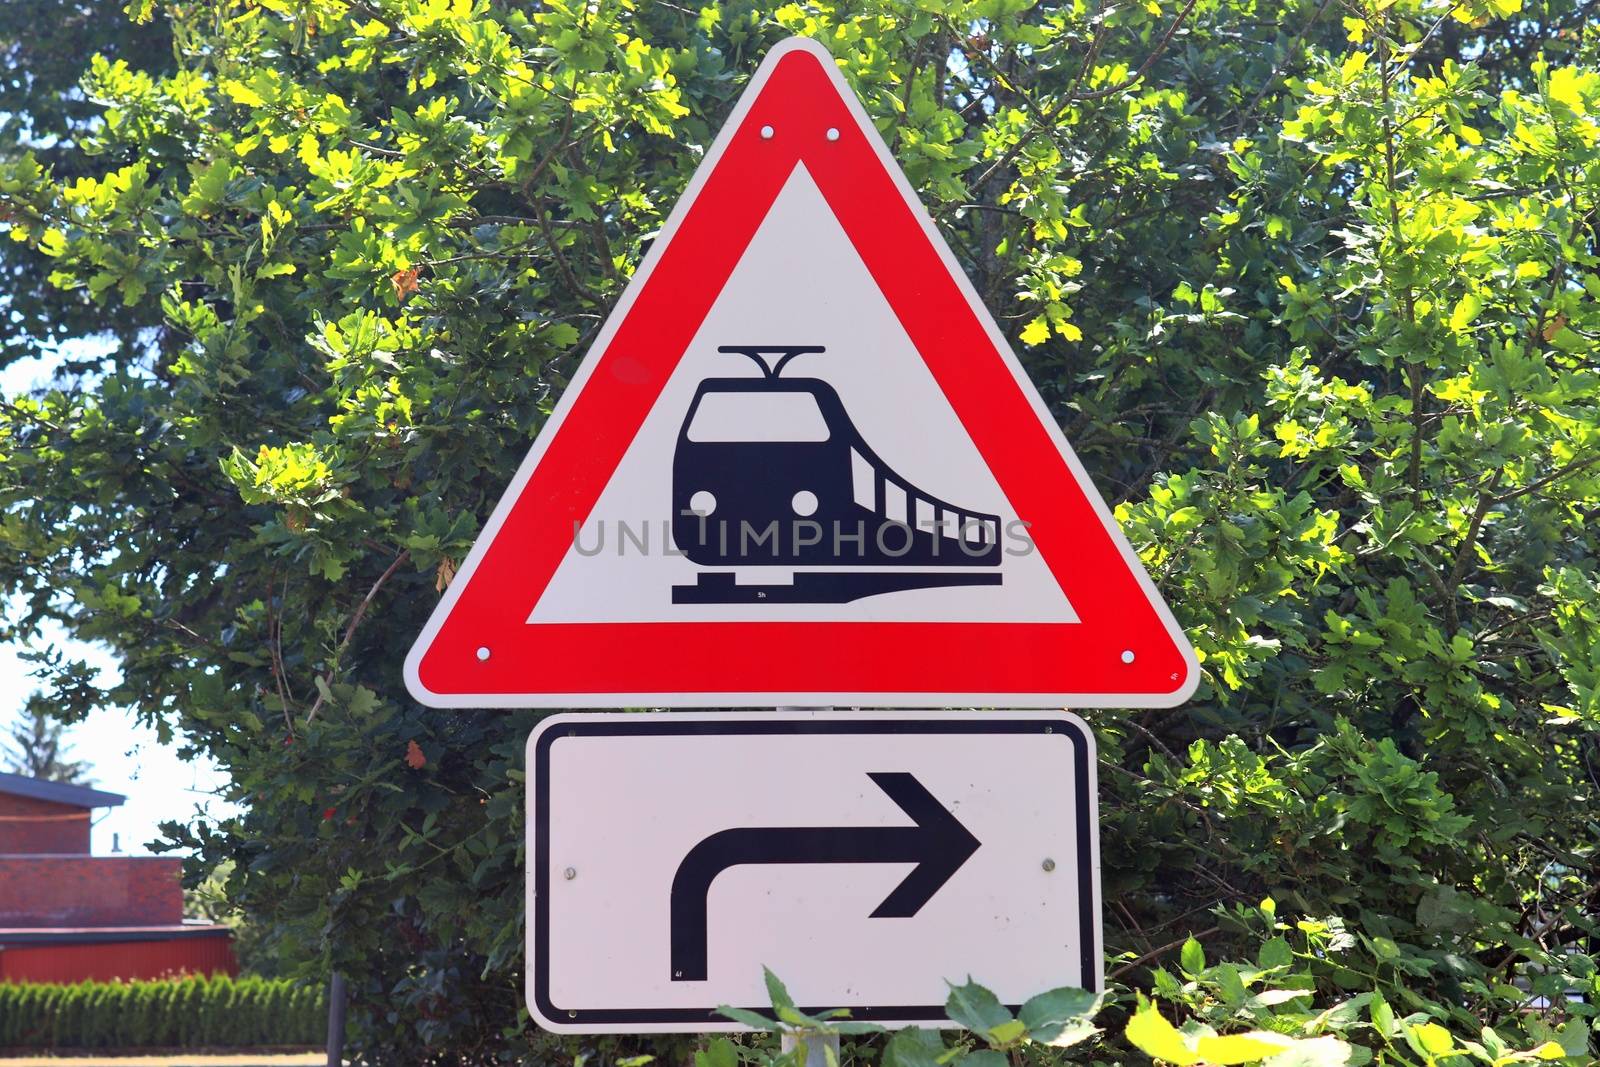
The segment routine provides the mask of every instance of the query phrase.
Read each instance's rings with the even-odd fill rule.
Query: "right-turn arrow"
[[[707,977],[707,910],[710,885],[723,870],[749,864],[846,863],[913,863],[917,865],[871,914],[875,918],[913,917],[981,845],[979,841],[909,772],[875,772],[868,775],[913,821],[913,825],[873,827],[787,827],[733,828],[710,835],[692,848],[678,866],[671,889],[671,965],[673,981],[704,981]]]

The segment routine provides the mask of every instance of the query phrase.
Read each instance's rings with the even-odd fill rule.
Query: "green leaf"
[[[988,1030],[983,1036],[993,1045],[1010,1045],[1027,1034],[1027,1028],[1020,1020],[1012,1019]]]
[[[1184,943],[1180,951],[1180,965],[1185,972],[1192,975],[1198,975],[1206,969],[1206,960],[1203,948],[1199,941],[1191,936]]]
[[[694,1067],[739,1067],[739,1058],[736,1046],[726,1038],[716,1038],[711,1040],[705,1049],[697,1051],[694,1056]]]
[[[1141,996],[1137,1011],[1126,1027],[1125,1035],[1130,1042],[1152,1057],[1185,1067],[1203,1062],[1221,1067],[1254,1062],[1297,1048],[1298,1044],[1293,1038],[1267,1031],[1253,1031],[1241,1034],[1219,1035],[1201,1031],[1192,1034],[1181,1032],[1165,1019],[1153,1004]]]
[[[789,1010],[794,1012],[796,1005],[782,982],[769,968],[763,967],[764,980],[772,1008],[776,1011]]]
[[[887,1032],[885,1027],[880,1024],[870,1022],[849,1020],[829,1021],[828,1028],[836,1033],[846,1035],[858,1035],[879,1034]]]
[[[789,1006],[774,1007],[774,1012],[779,1020],[793,1027],[803,1029],[815,1029],[823,1026],[823,1020],[800,1011],[796,1008]]]
[[[1019,1009],[1018,1018],[1026,1027],[1030,1038],[1035,1041],[1054,1044],[1067,1035],[1070,1027],[1074,1041],[1081,1041],[1085,1035],[1082,1026],[1098,1012],[1102,997],[1077,987],[1062,987],[1030,997]]]
[[[948,983],[951,991],[946,1003],[946,1014],[950,1019],[980,1035],[986,1034],[995,1028],[1012,1020],[1013,1016],[991,991],[973,981],[970,976],[964,985],[958,986]]]
[[[1204,1061],[1223,1067],[1230,1065],[1252,1063],[1297,1047],[1297,1042],[1293,1039],[1270,1031],[1252,1031],[1240,1034],[1200,1037],[1195,1043],[1196,1051]]]
[[[1263,968],[1271,968],[1284,967],[1291,965],[1293,961],[1293,952],[1287,940],[1282,937],[1274,937],[1263,943],[1258,953],[1257,961],[1259,966]]]
[[[1455,1042],[1449,1031],[1436,1023],[1426,1022],[1419,1024],[1407,1024],[1405,1031],[1406,1040],[1417,1053],[1431,1058],[1450,1052],[1455,1046]]]
[[[1390,1039],[1398,1035],[1399,1029],[1398,1024],[1391,1007],[1381,995],[1374,991],[1372,1000],[1369,1008],[1369,1016],[1374,1028],[1380,1035]]]
[[[223,79],[220,84],[220,88],[236,103],[248,107],[260,107],[266,104],[266,100],[252,88],[244,83],[235,79]]]
[[[1085,1018],[1068,1022],[1056,1029],[1048,1039],[1034,1039],[1046,1044],[1060,1048],[1073,1046],[1089,1039],[1100,1033],[1101,1029]]]
[[[716,1010],[718,1014],[755,1030],[773,1032],[780,1032],[783,1028],[776,1020],[747,1009],[733,1007],[726,1005],[720,1005]]]
[[[1129,1042],[1152,1058],[1185,1067],[1201,1062],[1201,1057],[1185,1042],[1182,1034],[1158,1012],[1153,1003],[1146,1000],[1141,995],[1138,1008],[1125,1027],[1124,1035]]]
[[[1590,1053],[1590,1027],[1583,1018],[1570,1019],[1558,1029],[1556,1036],[1566,1055],[1574,1057],[1584,1057]]]
[[[1263,1061],[1263,1067],[1344,1067],[1352,1063],[1364,1063],[1367,1059],[1353,1059],[1354,1048],[1344,1041],[1327,1036],[1297,1040],[1291,1048],[1270,1056]],[[1365,1048],[1359,1051],[1370,1056]]]
[[[1456,332],[1463,332],[1478,317],[1483,305],[1482,300],[1474,293],[1469,292],[1460,298],[1453,308],[1450,318],[1450,328]]]
[[[942,1067],[938,1060],[945,1052],[945,1046],[940,1033],[909,1026],[893,1034],[885,1045],[880,1067]]]
[[[351,693],[346,703],[348,713],[353,717],[367,716],[379,706],[379,696],[372,690],[364,686],[356,686]]]

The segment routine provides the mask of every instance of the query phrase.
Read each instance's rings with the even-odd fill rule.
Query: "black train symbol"
[[[704,567],[830,567],[838,570],[794,572],[792,583],[756,584],[738,581],[733,571],[701,572],[695,585],[673,587],[673,603],[839,603],[904,589],[1001,584],[1000,516],[964,509],[927,494],[889,467],[863,439],[833,387],[821,378],[780,376],[786,365],[800,355],[825,351],[818,345],[728,345],[718,351],[747,355],[762,369],[761,377],[707,378],[700,383],[680,429],[673,459],[673,538],[691,562]]]

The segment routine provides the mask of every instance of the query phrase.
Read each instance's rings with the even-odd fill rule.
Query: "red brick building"
[[[226,926],[184,921],[179,858],[90,855],[90,818],[95,809],[123,804],[123,795],[0,772],[0,981],[66,981],[149,978],[178,973],[238,972]]]

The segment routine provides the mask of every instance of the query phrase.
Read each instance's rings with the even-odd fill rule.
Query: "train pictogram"
[[[718,352],[748,356],[762,370],[760,377],[711,377],[700,382],[680,429],[673,459],[673,536],[679,550],[700,567],[729,569],[701,571],[695,584],[673,586],[672,601],[679,604],[760,603],[841,603],[907,589],[1001,584],[1001,516],[954,505],[922,491],[887,465],[865,441],[832,385],[817,377],[781,377],[785,367],[799,356],[825,352],[815,345],[724,345]],[[792,581],[749,581],[746,568],[778,568],[792,571]],[[792,570],[803,567],[843,568],[826,570]]]

